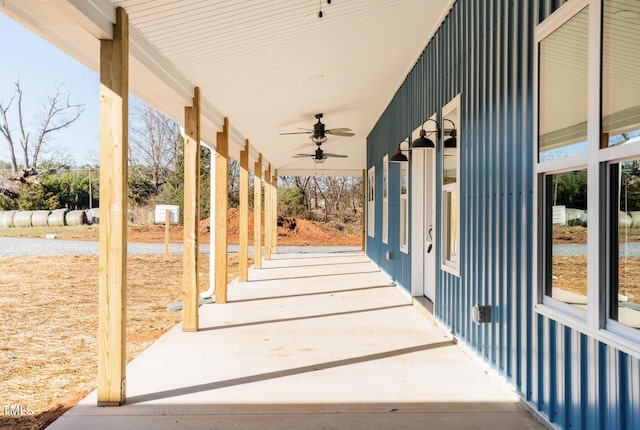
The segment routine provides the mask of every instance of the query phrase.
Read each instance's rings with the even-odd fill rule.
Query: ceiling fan
[[[327,135],[337,136],[341,136],[350,137],[355,135],[350,128],[334,128],[330,129],[326,128],[325,124],[320,121],[323,117],[323,113],[315,114],[315,118],[319,121],[313,125],[313,130],[302,129],[306,131],[293,132],[281,133],[281,135],[306,134],[312,134],[311,138],[313,142],[319,145],[327,140]]]
[[[322,148],[318,146],[313,154],[294,154],[293,157],[296,158],[311,157],[315,163],[323,163],[326,159],[330,157],[339,158],[346,158],[349,156],[345,155],[332,153],[324,152]]]

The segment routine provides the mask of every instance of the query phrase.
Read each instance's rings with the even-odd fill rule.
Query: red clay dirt
[[[361,236],[345,232],[331,227],[325,224],[294,217],[279,217],[278,235],[277,244],[284,246],[361,246]],[[164,242],[165,230],[164,225],[148,225],[146,226],[130,226],[128,230],[128,242],[159,243]],[[238,209],[228,209],[228,243],[237,245],[239,241],[240,214]],[[208,244],[210,240],[209,230],[210,226],[210,219],[201,220],[199,240],[201,244]],[[182,226],[170,226],[169,241],[173,243],[183,243],[183,231]],[[249,245],[253,244],[254,231],[253,227],[254,223],[253,212],[249,211]],[[87,237],[88,240],[97,240],[97,235],[93,237]]]

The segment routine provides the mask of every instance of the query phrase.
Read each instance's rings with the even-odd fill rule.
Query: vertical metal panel
[[[417,61],[401,88],[368,137],[368,164],[376,166],[377,177],[382,175],[382,155],[393,152],[398,143],[433,113],[441,114],[441,108],[457,94],[461,93],[459,139],[461,161],[460,182],[460,277],[438,269],[435,310],[438,319],[500,373],[545,417],[561,429],[640,428],[640,361],[561,324],[534,313],[532,274],[533,232],[531,223],[534,208],[533,183],[533,57],[535,50],[533,35],[535,27],[566,1],[560,0],[525,1],[499,0],[485,1],[457,0],[447,18]],[[400,283],[410,290],[411,256],[400,253],[396,228],[389,229],[389,246],[381,244],[381,209],[376,208],[376,237],[368,242],[368,255]],[[495,319],[492,323],[479,325],[471,322],[471,307],[476,303],[492,305]],[[442,147],[437,149],[437,218],[441,223]],[[399,171],[390,170],[390,193],[398,193]],[[435,238],[438,268],[441,263],[440,225]],[[397,259],[388,262],[383,258],[387,249],[395,253]],[[381,179],[377,182],[376,203],[382,202]]]
[[[401,90],[397,93],[368,137],[367,153],[368,167],[376,166],[375,195],[375,229],[374,237],[367,237],[367,253],[378,266],[388,274],[397,283],[409,291],[411,287],[410,280],[410,255],[400,251],[399,227],[400,223],[399,215],[400,197],[400,168],[398,163],[389,163],[389,204],[388,219],[389,227],[387,244],[382,242],[382,160],[385,154],[393,155],[399,143],[409,136],[408,121],[410,85],[411,80],[407,79]],[[392,256],[391,260],[386,259],[387,252],[391,252]]]

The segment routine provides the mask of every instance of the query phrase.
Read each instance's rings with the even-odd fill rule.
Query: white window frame
[[[444,130],[449,123],[443,119],[455,110],[457,114],[454,120],[457,132],[456,161],[456,179],[455,183],[449,184],[444,184],[444,146],[442,146],[441,155],[443,170],[443,181],[441,197],[442,197],[441,214],[441,229],[442,233],[441,240],[441,269],[456,276],[460,276],[460,254],[461,256],[460,241],[461,234],[460,227],[460,186],[461,180],[460,176],[461,172],[460,166],[461,162],[460,158],[461,133],[460,114],[460,93],[442,108],[441,125],[444,134]],[[454,261],[449,259],[449,245],[447,239],[450,227],[448,223],[449,216],[448,209],[446,206],[447,196],[453,193],[456,197],[456,210],[454,216],[456,232],[455,246],[457,251],[457,257]],[[447,136],[443,136],[441,146]]]
[[[618,162],[640,157],[640,143],[600,149],[601,112],[601,64],[602,10],[603,0],[569,0],[535,29],[534,82],[534,131],[533,160],[535,160],[534,200],[535,210],[534,228],[535,250],[533,258],[534,311],[636,357],[640,357],[640,331],[608,319],[607,298],[609,291],[609,280],[601,281],[607,277],[606,255],[600,251],[609,247],[606,240],[607,214],[609,207],[601,191],[606,185],[607,175],[604,171],[607,162]],[[544,162],[538,162],[539,56],[539,43],[585,8],[589,6],[588,55],[588,153]],[[539,228],[544,204],[541,198],[543,175],[559,173],[587,168],[587,211],[589,218],[587,229],[587,310],[583,311],[545,295],[544,274],[541,270],[544,259],[544,232]]]
[[[382,241],[384,244],[388,244],[389,216],[389,204],[388,200],[389,188],[389,168],[388,153],[383,158],[383,164],[382,187]]]
[[[375,165],[368,169],[367,200],[367,233],[369,237],[374,238],[375,236]]]
[[[400,165],[399,192],[400,196],[399,215],[400,222],[399,223],[399,250],[407,255],[409,252],[409,237],[410,233],[409,224],[409,217],[410,211],[408,195],[409,196],[409,162],[401,162]],[[408,143],[406,140],[401,143],[401,149],[408,149]],[[402,193],[403,175],[405,178],[405,182],[406,188],[405,193]]]

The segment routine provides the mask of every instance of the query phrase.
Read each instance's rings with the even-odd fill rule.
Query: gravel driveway
[[[86,241],[76,241],[53,239],[9,238],[0,238],[0,256],[45,256],[68,255],[98,255],[98,242]],[[331,253],[354,252],[360,251],[360,247],[323,247],[309,246],[305,247],[293,246],[278,246],[278,253]],[[144,243],[128,243],[128,254],[132,255],[141,254],[164,254],[164,244]],[[183,250],[182,244],[169,244],[169,250],[170,254],[181,254]],[[209,245],[200,245],[200,253],[209,255]],[[231,253],[238,253],[238,245],[230,245],[227,250]],[[249,255],[253,257],[253,247],[249,246]]]

